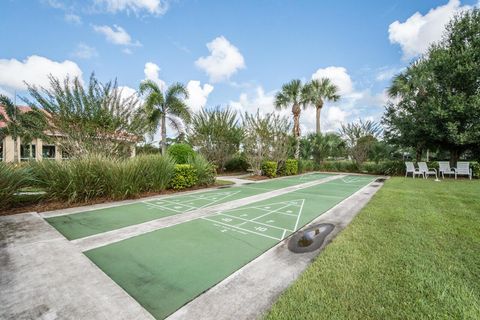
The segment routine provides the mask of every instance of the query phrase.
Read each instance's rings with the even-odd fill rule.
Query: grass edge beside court
[[[353,221],[325,250],[291,287],[284,292],[266,315],[265,319],[291,319],[300,313],[304,319],[376,319],[451,318],[478,319],[480,315],[480,217],[480,203],[478,199],[480,185],[478,181],[457,181],[447,180],[437,183],[431,180],[394,178],[388,181]]]

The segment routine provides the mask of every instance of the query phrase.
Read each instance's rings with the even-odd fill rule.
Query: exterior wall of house
[[[55,146],[55,155],[52,159],[58,161],[62,161],[62,152],[61,148],[57,145],[53,143],[46,143],[40,139],[33,139],[30,144],[35,146],[35,153],[33,156],[34,160],[40,161],[45,160],[43,156],[43,146]],[[1,142],[3,142],[3,161],[8,162],[14,162],[14,139],[10,136],[6,136]],[[21,157],[21,141],[18,137],[17,144],[17,148],[18,156]],[[135,145],[136,144],[132,143],[131,150],[131,157],[135,157],[136,153]]]

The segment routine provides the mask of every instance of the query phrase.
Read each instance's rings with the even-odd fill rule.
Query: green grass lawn
[[[325,250],[290,288],[284,292],[265,317],[267,319],[480,319],[480,181],[452,180],[439,181],[417,179],[391,178],[355,219]]]

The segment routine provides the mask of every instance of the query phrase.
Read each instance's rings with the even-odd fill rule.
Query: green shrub
[[[264,161],[262,165],[262,174],[265,176],[272,178],[276,177],[277,169],[277,162],[273,161]]]
[[[480,178],[480,163],[475,161],[471,161],[473,162],[470,162],[470,166],[472,169],[472,171],[473,177],[478,178]]]
[[[111,164],[118,166],[114,169],[115,173],[112,177],[112,186],[111,197],[115,199],[122,199],[134,197],[143,192],[159,192],[165,190],[168,186],[169,181],[173,178],[175,162],[171,157],[167,156],[163,157],[159,155],[144,155],[131,159]]]
[[[178,164],[187,164],[189,158],[194,156],[196,154],[195,153],[192,148],[189,144],[179,143],[172,145],[168,147],[167,152],[176,162]]]
[[[315,170],[315,165],[314,161],[310,160],[302,160],[302,159],[298,161],[298,173],[303,173],[313,171]]]
[[[15,202],[15,194],[22,188],[28,186],[30,180],[30,170],[27,168],[19,167],[17,168],[12,165],[7,164],[0,162],[0,208],[6,209],[12,206]]]
[[[214,183],[216,178],[216,173],[215,166],[206,160],[206,158],[199,154],[197,154],[194,156],[189,158],[188,163],[196,170],[197,178],[197,184],[199,185],[206,186],[210,185]]]
[[[94,155],[62,162],[54,161],[46,161],[34,162],[30,164],[36,186],[43,188],[46,192],[49,199],[73,202],[80,202],[102,197],[114,199],[123,199],[137,196],[143,192],[158,192],[166,189],[174,173],[174,161],[168,156],[163,157],[159,155],[145,155],[131,159],[119,160]]]
[[[294,159],[287,159],[285,163],[285,174],[288,175],[294,175],[298,174],[298,161]]]
[[[248,171],[249,165],[244,155],[245,154],[237,154],[232,158],[228,161],[226,162],[225,167],[226,171],[235,172],[243,171],[241,172]]]
[[[95,198],[109,196],[112,186],[112,177],[115,175],[114,170],[116,166],[116,162],[101,156],[90,156],[80,159],[74,159],[62,162],[54,161],[40,161],[31,163],[32,171],[36,181],[36,185],[42,188],[46,191],[48,198],[72,202],[87,201]]]
[[[195,169],[192,165],[188,164],[175,164],[174,174],[171,180],[170,179],[169,187],[175,190],[179,190],[190,187],[194,186],[197,182],[197,173]]]
[[[334,172],[359,172],[359,168],[358,168],[357,164],[352,161],[323,161],[319,166],[319,170],[321,171]]]

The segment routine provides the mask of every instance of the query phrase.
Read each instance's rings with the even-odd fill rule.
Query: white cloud
[[[161,80],[159,77],[160,67],[154,63],[148,61],[145,65],[144,69],[145,79],[150,80],[154,82],[158,85],[161,90],[165,90],[166,89],[166,85],[165,81]]]
[[[262,114],[270,113],[275,111],[274,102],[274,97],[275,93],[274,91],[266,93],[262,87],[258,86],[255,91],[249,94],[247,93],[241,93],[238,100],[229,102],[229,106],[236,110],[242,115],[244,112],[255,113],[258,111]],[[285,111],[279,111],[283,113],[289,114],[289,110]]]
[[[71,14],[65,14],[64,17],[65,21],[72,24],[76,25],[80,25],[82,24],[82,20],[81,17],[75,14]]]
[[[316,71],[311,77],[311,79],[329,78],[339,89],[339,94],[344,95],[349,94],[353,92],[353,83],[349,74],[348,75],[347,68],[334,66],[330,66],[326,68],[321,68]]]
[[[74,56],[81,59],[89,59],[98,56],[98,54],[97,50],[93,47],[86,45],[88,44],[82,43],[78,43],[72,55]]]
[[[124,11],[128,13],[132,12],[135,14],[146,12],[155,15],[162,15],[167,11],[169,6],[169,2],[165,0],[93,0],[98,8],[102,8],[109,12],[114,13]]]
[[[434,8],[424,15],[418,12],[409,17],[405,22],[395,21],[391,23],[388,30],[390,42],[399,44],[402,50],[404,59],[412,58],[426,52],[431,43],[441,40],[442,36],[446,25],[454,15],[464,10],[472,8],[467,5],[462,6],[459,0],[450,0],[447,4]]]
[[[104,25],[100,26],[94,25],[93,28],[95,32],[102,34],[106,37],[107,41],[117,45],[130,46],[142,46],[139,41],[133,42],[131,37],[124,28],[117,25],[113,25],[113,29],[109,26]]]
[[[189,95],[188,100],[187,98],[186,103],[192,111],[197,111],[206,106],[206,104],[209,94],[213,91],[214,87],[207,83],[202,86],[200,82],[196,80],[192,80],[187,83],[187,88]]]
[[[233,45],[224,37],[221,36],[216,38],[212,42],[207,43],[207,47],[210,53],[210,55],[206,57],[201,57],[195,62],[196,66],[205,71],[209,77],[211,82],[220,82],[228,79],[240,69],[245,68],[244,58],[238,49]]]
[[[33,85],[48,87],[49,85],[49,74],[57,78],[62,79],[66,77],[67,75],[71,77],[79,77],[82,82],[82,72],[78,65],[75,62],[68,60],[61,62],[53,61],[47,58],[35,55],[33,55],[22,61],[14,59],[0,59],[0,86],[16,90],[24,90],[27,88],[24,82]]]

